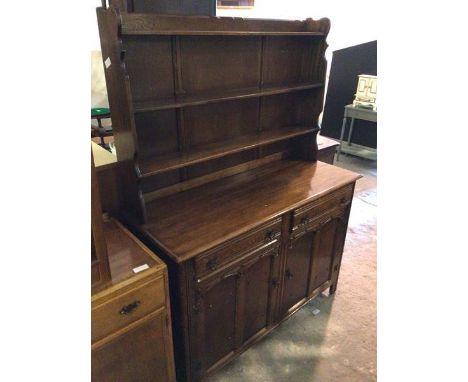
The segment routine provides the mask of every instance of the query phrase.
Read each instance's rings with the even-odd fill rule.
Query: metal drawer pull
[[[242,272],[238,271],[240,272],[234,272],[226,274],[222,276],[222,279],[226,279],[232,277],[240,277],[242,274]]]
[[[301,220],[300,225],[306,225],[312,221],[313,219],[309,217],[303,217]]]
[[[132,313],[141,303],[141,302],[137,300],[123,307],[122,308],[119,313],[122,315],[128,315]]]
[[[216,258],[212,258],[214,259],[209,260],[206,265],[206,266],[209,270],[213,270],[217,268],[218,266],[218,260]]]
[[[276,232],[272,230],[269,230],[266,234],[266,238],[268,241],[272,241],[279,237],[280,236],[280,232]]]
[[[343,207],[347,207],[351,202],[351,200],[347,200],[346,198],[342,198],[340,202],[340,205],[343,209]]]

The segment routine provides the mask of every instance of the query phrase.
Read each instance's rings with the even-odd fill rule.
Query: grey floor
[[[334,296],[328,296],[327,292],[317,297],[280,326],[268,336],[252,347],[231,363],[210,377],[210,382],[271,382],[295,381],[318,382],[359,382],[376,381],[376,219],[377,201],[376,183],[377,167],[375,162],[344,155],[336,165],[360,173],[365,176],[357,182],[337,292]],[[319,315],[312,314],[316,308],[320,310]]]

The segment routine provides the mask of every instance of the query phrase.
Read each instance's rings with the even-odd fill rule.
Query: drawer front
[[[238,238],[232,240],[210,251],[195,258],[195,273],[199,276],[216,270],[240,257],[248,251],[257,248],[266,244],[275,244],[279,243],[281,236],[281,218],[263,225]]]
[[[165,304],[165,284],[163,274],[158,277],[138,287],[105,302],[92,310],[92,342],[99,340],[141,318],[162,306]]]
[[[344,210],[351,202],[353,195],[353,185],[349,185],[317,200],[293,211],[292,237],[294,238],[296,234],[298,234],[309,226],[318,224],[325,219],[326,220],[328,215],[332,216],[333,215],[341,210]]]

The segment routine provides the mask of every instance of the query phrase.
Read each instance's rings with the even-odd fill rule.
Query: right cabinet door
[[[326,286],[333,286],[337,280],[347,225],[348,209],[334,209],[322,218],[309,223],[291,236],[289,245],[286,254],[285,266],[283,276],[283,291],[281,303],[281,312],[283,316],[289,313],[313,296],[316,289]]]

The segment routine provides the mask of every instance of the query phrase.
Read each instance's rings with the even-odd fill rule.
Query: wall
[[[256,18],[304,19],[310,17],[317,19],[323,17],[328,17],[331,21],[331,28],[327,41],[329,45],[327,52],[327,58],[330,63],[332,51],[346,47],[374,40],[377,40],[377,34],[376,1],[361,1],[357,2],[347,1],[319,0],[288,0],[284,1],[274,0],[255,0],[255,7],[252,9],[221,9],[217,10],[217,16],[223,16]]]

